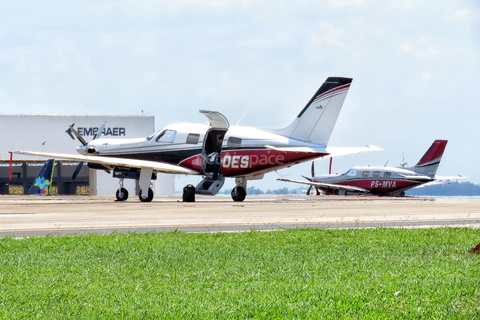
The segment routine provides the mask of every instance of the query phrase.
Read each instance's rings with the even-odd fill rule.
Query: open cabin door
[[[229,127],[228,119],[219,112],[213,111],[200,110],[200,113],[205,115],[209,120],[209,128],[205,134],[203,143],[202,154],[202,170],[206,177],[204,180],[202,180],[196,188],[196,193],[206,195],[214,195],[222,188],[224,181],[224,177],[221,171],[221,155],[223,139]]]

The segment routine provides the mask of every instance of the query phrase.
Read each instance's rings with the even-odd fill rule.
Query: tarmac
[[[296,228],[363,228],[386,227],[408,228],[431,227],[480,227],[480,197],[386,197],[364,196],[276,196],[272,195],[248,196],[244,202],[235,202],[228,196],[219,195],[214,197],[196,196],[196,202],[181,202],[181,196],[167,197],[156,197],[152,203],[142,203],[135,197],[125,202],[116,202],[112,196],[0,196],[0,237],[10,236],[15,237],[78,234],[107,234],[115,232],[229,232],[282,230]]]

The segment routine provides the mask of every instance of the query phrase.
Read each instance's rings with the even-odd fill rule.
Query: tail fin
[[[55,161],[54,159],[47,160],[37,176],[34,181],[29,190],[29,194],[36,194],[47,195],[51,194],[51,190],[52,184]]]
[[[439,165],[447,143],[447,140],[435,140],[427,151],[416,165],[412,168],[415,172],[430,175],[435,175]]]
[[[275,131],[279,134],[296,139],[321,144],[326,146],[330,137],[349,88],[353,79],[349,78],[335,77],[329,77],[322,85],[295,119],[288,127]]]

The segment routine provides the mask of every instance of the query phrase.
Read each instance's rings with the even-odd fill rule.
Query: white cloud
[[[328,22],[321,22],[315,29],[312,33],[311,39],[314,43],[324,45],[328,47],[338,47],[343,49],[347,48],[347,44],[346,33],[342,28],[336,27],[332,24]]]
[[[465,8],[454,12],[452,16],[451,15],[452,20],[459,21],[466,21],[470,20],[477,14],[478,17],[478,13],[476,13],[474,9],[469,9]]]

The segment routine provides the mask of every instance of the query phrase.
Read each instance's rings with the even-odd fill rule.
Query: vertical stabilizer
[[[416,165],[412,168],[415,172],[430,175],[435,175],[439,165],[447,143],[447,140],[435,140],[427,151]]]
[[[296,119],[287,127],[276,131],[279,134],[296,139],[320,144],[326,146],[330,137],[341,109],[352,80],[351,78],[333,77],[329,77],[322,85],[298,115]]]
[[[48,159],[45,163],[38,174],[30,188],[29,193],[31,194],[50,195],[51,191],[53,176],[55,161],[54,159]]]

